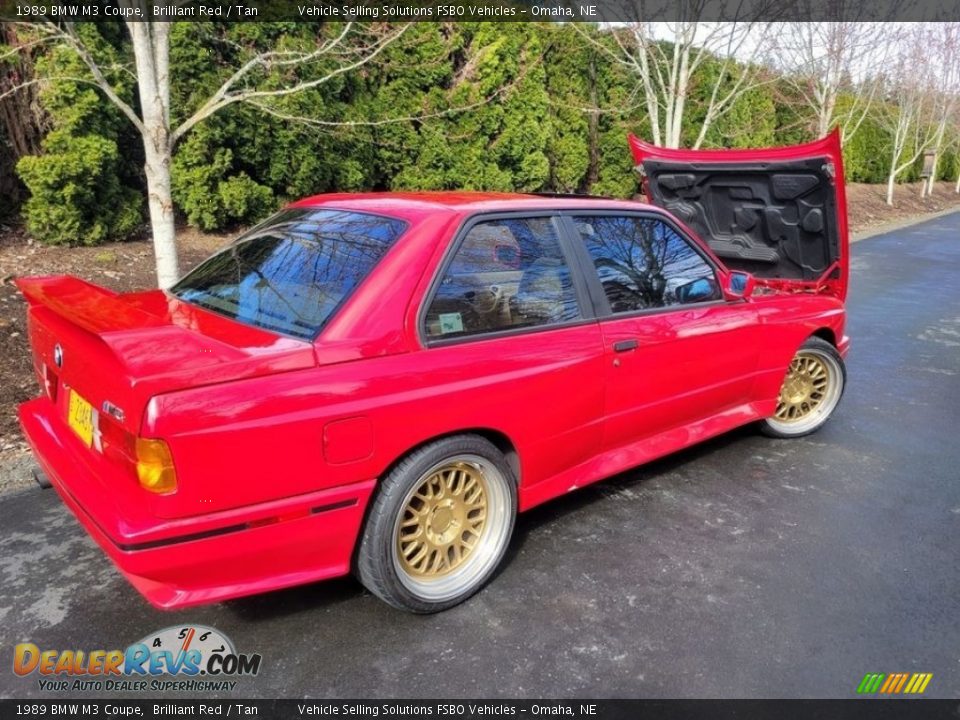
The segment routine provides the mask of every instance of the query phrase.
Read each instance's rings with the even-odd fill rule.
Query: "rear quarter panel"
[[[442,435],[474,429],[494,430],[506,436],[519,453],[521,484],[534,484],[588,458],[600,445],[603,395],[599,390],[602,367],[600,330],[596,323],[369,359],[169,394],[152,400],[148,433],[168,440],[177,468],[179,488],[164,510],[169,517],[205,513],[380,477],[397,459],[423,442]]]

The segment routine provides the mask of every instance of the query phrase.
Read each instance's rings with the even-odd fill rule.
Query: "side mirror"
[[[753,293],[755,286],[755,279],[753,275],[749,273],[741,271],[734,271],[729,274],[726,289],[726,294],[729,299],[740,299],[750,297]]]
[[[719,299],[718,287],[716,281],[711,278],[701,278],[677,287],[675,292],[678,302],[682,304],[687,304]]]

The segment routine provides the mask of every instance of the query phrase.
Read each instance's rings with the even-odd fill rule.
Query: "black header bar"
[[[489,720],[543,718],[571,718],[578,720],[942,720],[958,718],[959,700],[889,699],[814,700],[556,700],[256,700],[245,699],[215,700],[105,700],[49,698],[36,700],[0,700],[0,720],[53,720],[91,718],[168,718],[181,717],[286,719],[291,718],[313,718],[318,720],[371,718],[397,720]]]

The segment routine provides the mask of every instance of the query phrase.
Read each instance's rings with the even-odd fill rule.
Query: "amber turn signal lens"
[[[136,462],[137,474],[140,485],[146,490],[156,493],[169,493],[175,491],[177,487],[176,475],[171,454],[168,445],[162,440],[158,439],[136,438]]]

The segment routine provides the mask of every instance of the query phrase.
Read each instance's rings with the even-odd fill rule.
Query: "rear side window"
[[[665,222],[655,218],[631,216],[581,216],[573,218],[578,232],[590,255],[613,313],[625,313],[719,299],[721,295],[713,268],[690,243]]]
[[[198,266],[171,289],[180,299],[249,325],[305,339],[313,339],[338,307],[363,280],[405,229],[405,223],[397,219],[332,209],[292,209],[277,214]]]
[[[445,270],[426,313],[425,332],[428,338],[448,338],[520,328],[552,325],[579,319],[581,315],[570,270],[562,252],[558,235],[550,218],[493,219],[478,223],[468,231]]]

